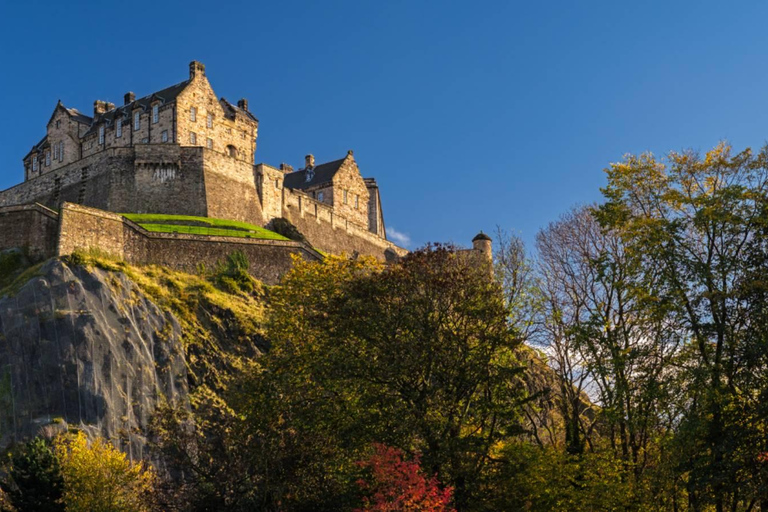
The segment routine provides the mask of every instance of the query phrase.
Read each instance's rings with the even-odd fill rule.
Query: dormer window
[[[195,122],[196,122],[196,107],[191,107],[190,110],[190,121]]]
[[[324,193],[321,191],[317,193],[317,197],[318,201],[322,202],[324,198]]]
[[[310,182],[313,178],[314,177],[314,173],[313,169],[306,169],[306,173],[305,180],[306,182]]]
[[[207,128],[212,128],[213,122],[213,118],[212,114],[208,113],[207,116]]]
[[[157,123],[159,120],[159,106],[160,105],[156,104],[152,106],[152,123]]]
[[[105,140],[105,126],[102,124],[99,128],[99,144],[102,145],[104,144]]]
[[[116,138],[120,138],[122,135],[122,118],[118,118],[116,121]]]
[[[134,115],[134,130],[137,131],[140,129],[140,112],[135,112]]]

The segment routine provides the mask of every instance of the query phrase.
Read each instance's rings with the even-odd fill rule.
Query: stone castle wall
[[[149,232],[119,215],[73,204],[62,205],[60,237],[56,254],[62,256],[70,254],[77,250],[97,248],[133,264],[156,264],[195,273],[201,264],[211,268],[235,251],[242,251],[249,258],[251,275],[268,284],[277,284],[281,276],[292,267],[292,254],[308,260],[320,261],[323,257],[312,248],[303,243],[291,241],[263,240],[194,235],[179,233],[159,233]]]
[[[59,214],[40,205],[23,205],[19,206],[0,207],[0,250],[14,248],[20,248],[26,251],[30,257],[36,260],[42,260],[54,256],[56,252],[56,245],[58,234]]]
[[[221,152],[200,147],[186,147],[175,144],[140,144],[133,147],[109,148],[0,192],[0,206],[39,203],[56,210],[63,202],[71,202],[109,211],[125,213],[159,213],[202,216],[245,221],[260,225],[264,223],[256,190],[252,165]]]
[[[333,207],[315,200],[303,192],[284,189],[283,194],[283,216],[298,228],[301,233],[305,235],[310,244],[326,252],[351,255],[355,253],[370,255],[384,261],[392,258],[385,253],[389,250],[393,255],[402,256],[409,252],[369,231],[366,226],[359,225],[336,213]]]

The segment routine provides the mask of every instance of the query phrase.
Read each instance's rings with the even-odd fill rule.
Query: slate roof
[[[286,174],[284,178],[284,186],[293,189],[298,189],[300,190],[331,182],[333,178],[345,160],[343,157],[342,159],[318,165],[313,168],[313,177],[307,182],[307,170],[305,169]]]
[[[90,125],[93,121],[93,118],[82,113],[74,108],[68,108],[64,107],[70,116],[74,118],[77,122]]]
[[[190,82],[188,79],[184,81],[141,98],[137,99],[130,103],[113,109],[97,116],[93,119],[90,127],[83,137],[95,131],[97,125],[105,121],[111,125],[117,118],[129,119],[132,111],[139,107],[146,111],[154,101],[158,100],[163,104],[175,100],[178,95],[183,91]]]

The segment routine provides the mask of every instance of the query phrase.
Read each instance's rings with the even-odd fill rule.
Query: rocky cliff
[[[106,259],[79,256],[68,260],[54,259],[26,270],[19,278],[12,274],[14,269],[0,263],[0,289],[15,277],[15,282],[0,292],[0,447],[31,437],[44,429],[60,429],[68,425],[101,434],[136,458],[145,456],[147,427],[158,404],[167,403],[188,407],[195,390],[220,388],[226,367],[236,365],[240,355],[257,356],[262,339],[258,332],[258,316],[262,309],[257,288],[242,292],[225,272],[217,277],[232,288],[228,293],[211,285],[211,277],[186,275],[158,267],[133,267]]]

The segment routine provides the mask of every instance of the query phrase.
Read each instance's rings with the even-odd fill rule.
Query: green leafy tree
[[[743,355],[751,351],[755,337],[746,335],[753,322],[749,294],[744,293],[755,276],[754,259],[749,255],[758,245],[766,221],[765,196],[768,185],[768,154],[765,148],[756,154],[749,150],[734,155],[728,145],[723,143],[702,157],[691,152],[669,154],[667,160],[658,160],[650,154],[628,157],[608,169],[608,186],[603,190],[607,201],[599,210],[601,224],[620,236],[628,254],[642,265],[644,275],[653,295],[647,302],[649,316],[660,314],[689,341],[680,366],[684,369],[680,383],[684,390],[677,431],[680,472],[686,475],[690,508],[697,510],[711,504],[717,512],[749,506],[755,499],[753,482],[756,474],[745,462],[741,440],[753,429],[764,430],[756,416],[746,420],[742,414],[745,396],[755,392],[753,380],[741,381],[750,363]]]
[[[291,453],[305,457],[304,471],[318,467],[317,473],[301,475],[308,488],[333,488],[349,488],[354,475],[354,463],[372,442],[381,442],[413,452],[420,451],[425,469],[455,488],[458,509],[482,508],[487,483],[497,462],[494,457],[504,440],[521,433],[521,404],[525,395],[515,350],[522,340],[509,325],[507,304],[498,284],[489,275],[487,266],[471,256],[445,247],[429,247],[385,268],[370,260],[348,260],[330,257],[323,263],[298,262],[273,293],[268,331],[273,347],[261,362],[263,369],[248,387],[246,417],[254,419],[251,434],[277,428],[282,442],[297,438],[315,448]],[[265,396],[277,401],[265,408],[277,412],[280,420],[264,424]],[[323,463],[319,463],[320,454],[328,455]]]
[[[63,512],[65,508],[62,502],[63,482],[60,464],[56,456],[46,440],[42,438],[35,438],[13,452],[11,456],[8,477],[0,483],[0,487],[6,495],[9,502],[17,512]]]

